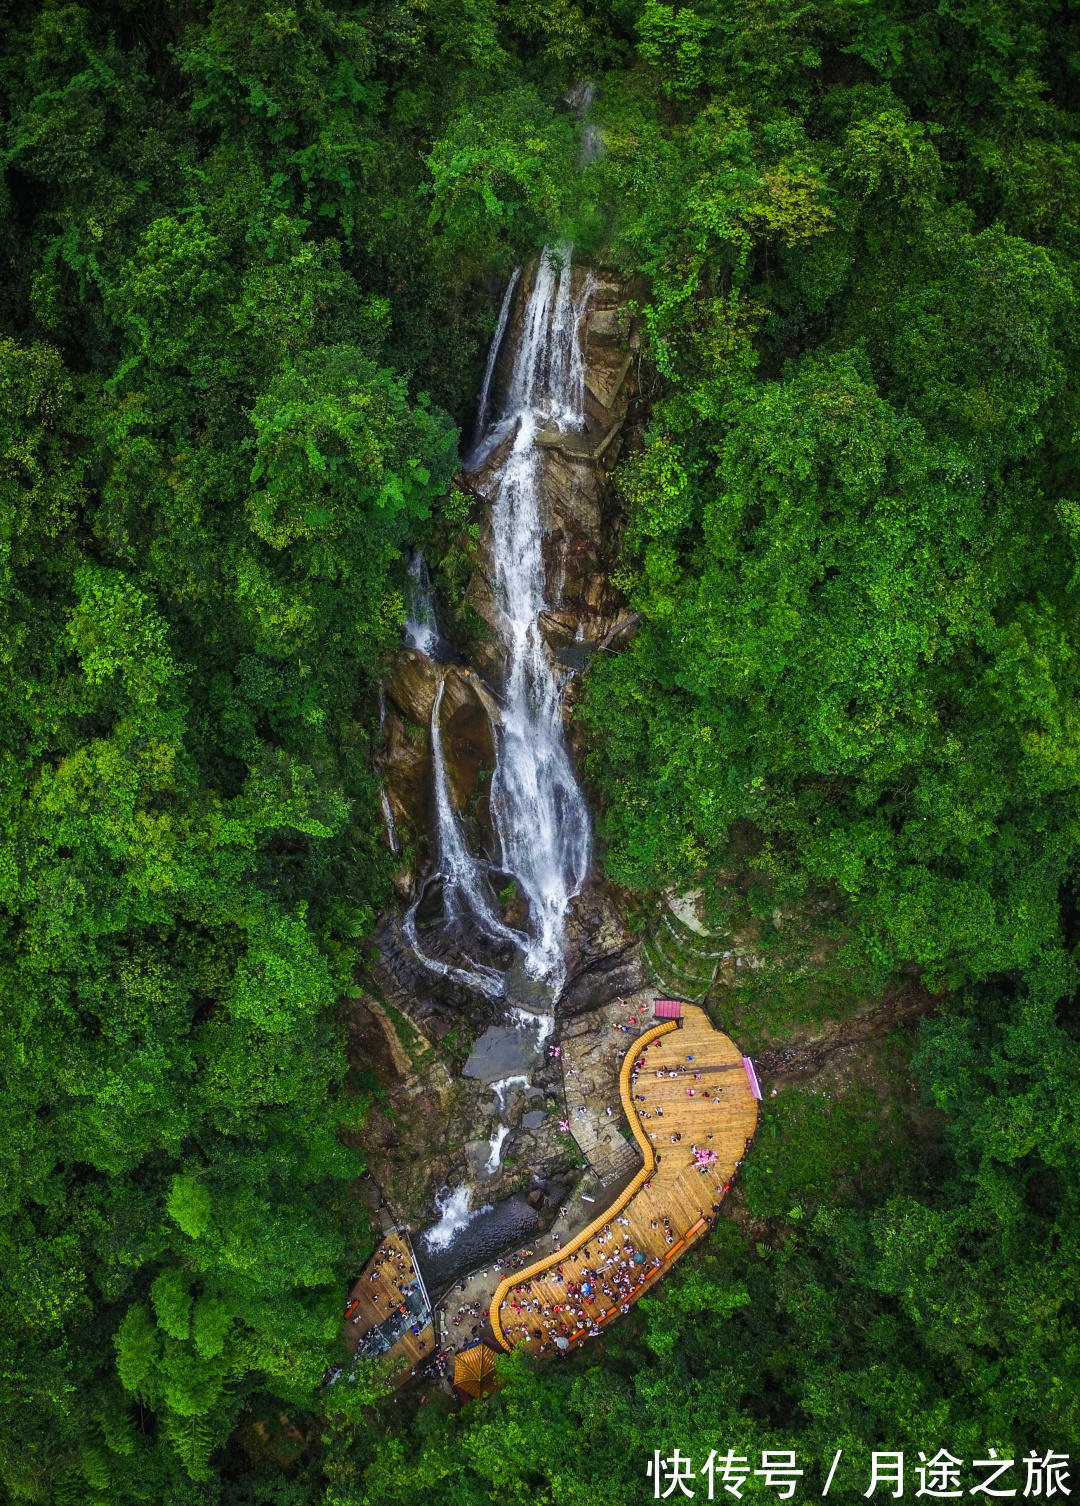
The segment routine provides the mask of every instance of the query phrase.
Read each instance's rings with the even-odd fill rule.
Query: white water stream
[[[407,572],[408,581],[407,610],[404,634],[407,646],[432,658],[436,657],[439,641],[439,634],[434,602],[434,597],[427,565],[422,552],[417,550],[412,553]]]
[[[475,1210],[471,1208],[471,1188],[465,1183],[451,1191],[447,1186],[435,1198],[436,1207],[440,1214],[439,1222],[423,1234],[423,1242],[431,1250],[441,1250],[446,1248],[472,1220],[483,1214],[491,1211],[491,1204]]]
[[[513,445],[497,477],[493,513],[495,589],[508,660],[499,748],[491,789],[491,807],[506,870],[513,873],[530,904],[530,938],[524,961],[531,976],[561,985],[563,929],[569,903],[585,881],[589,859],[589,820],[584,798],[573,773],[563,737],[561,677],[556,675],[539,628],[538,616],[546,607],[540,458],[535,438],[543,426],[579,431],[584,421],[584,361],[578,332],[588,288],[579,303],[572,298],[569,246],[556,253],[548,247],[542,256],[526,311],[510,389],[509,408],[518,421]]]
[[[479,447],[487,429],[489,397],[492,378],[505,333],[510,310],[521,272],[520,267],[515,269],[508,283],[501,305],[496,328],[488,353],[478,406],[474,437],[474,451]]]
[[[385,790],[380,790],[380,803],[390,851],[397,856],[400,852],[400,839],[397,831],[396,824],[389,798]]]
[[[534,1012],[515,1005],[508,1012],[508,1019],[514,1024],[523,1028],[533,1029],[537,1032],[536,1047],[537,1052],[541,1051],[545,1043],[554,1030],[555,1020],[552,1014]]]
[[[432,707],[430,726],[433,765],[437,847],[435,872],[442,882],[442,902],[445,919],[451,925],[470,916],[477,927],[492,940],[510,942],[519,947],[527,944],[527,938],[503,924],[495,912],[483,872],[467,848],[450,794],[442,742],[440,714],[445,688],[444,680],[439,683]],[[498,998],[505,990],[505,979],[497,969],[471,962],[466,967],[458,968],[430,955],[421,948],[416,928],[417,899],[403,921],[403,935],[420,961],[431,970]]]
[[[396,856],[400,853],[401,846],[392,809],[387,792],[384,787],[380,792],[380,803],[390,851]],[[386,706],[384,693],[380,685],[378,696],[380,730],[385,730],[386,720]]]
[[[530,1074],[514,1074],[493,1082],[490,1086],[500,1112],[506,1109],[506,1095],[511,1088],[520,1087],[524,1088],[529,1086],[531,1079]]]
[[[503,1145],[510,1132],[508,1125],[500,1123],[491,1139],[489,1147],[489,1156],[484,1169],[488,1175],[494,1175],[498,1170],[500,1165]]]
[[[494,590],[506,666],[489,805],[501,850],[500,869],[512,875],[529,906],[527,935],[505,925],[496,913],[484,869],[468,850],[447,784],[439,718],[444,686],[438,687],[431,718],[437,846],[436,872],[441,880],[444,915],[449,924],[470,917],[481,933],[494,942],[510,942],[522,953],[526,972],[558,994],[564,975],[563,948],[565,918],[571,899],[580,891],[588,871],[590,830],[587,808],[573,771],[562,734],[562,680],[549,657],[537,620],[548,606],[543,553],[542,464],[537,438],[542,430],[579,431],[583,427],[585,366],[578,332],[588,294],[587,282],[578,301],[573,298],[570,246],[544,250],[525,311],[504,414],[487,432],[487,454],[494,438],[514,434],[512,446],[491,480]],[[475,961],[458,968],[422,951],[417,933],[418,900],[406,916],[402,934],[421,962],[431,970],[497,997],[506,991],[501,971]],[[410,643],[431,655],[438,640],[434,614],[421,604],[431,594],[421,556],[416,556],[409,572],[416,589],[410,600]],[[484,424],[492,377],[516,286],[516,273],[504,299],[481,390],[478,455],[485,451]],[[541,1045],[547,1033],[537,1019]]]

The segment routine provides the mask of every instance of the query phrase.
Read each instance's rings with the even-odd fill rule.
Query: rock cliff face
[[[393,659],[385,685],[386,713],[384,721],[385,742],[380,762],[395,822],[418,833],[428,829],[431,780],[431,719],[439,683],[445,683],[439,721],[450,789],[456,808],[490,831],[486,792],[495,756],[493,727],[499,715],[498,703],[477,674],[464,665],[441,666],[416,650],[404,649]]]

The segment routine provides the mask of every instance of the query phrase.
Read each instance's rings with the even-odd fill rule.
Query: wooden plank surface
[[[492,1329],[504,1349],[523,1344],[535,1353],[554,1353],[558,1336],[572,1345],[599,1331],[640,1298],[711,1225],[757,1124],[758,1106],[743,1070],[740,1051],[728,1037],[713,1028],[702,1008],[686,1004],[681,1020],[654,1027],[630,1046],[620,1076],[621,1098],[643,1156],[643,1167],[628,1189],[562,1250],[511,1274],[498,1288],[491,1303]],[[694,1166],[694,1145],[716,1153],[716,1164],[703,1173]],[[634,1070],[643,1054],[646,1064]]]
[[[418,1279],[409,1240],[397,1231],[384,1235],[378,1248],[350,1293],[346,1307],[345,1336],[349,1350],[355,1353],[371,1331],[386,1322],[402,1305],[404,1289]],[[390,1371],[390,1385],[396,1386],[409,1378],[411,1372],[427,1364],[434,1354],[434,1332],[429,1313],[427,1323],[420,1325],[420,1333],[414,1336],[409,1327],[380,1359]]]

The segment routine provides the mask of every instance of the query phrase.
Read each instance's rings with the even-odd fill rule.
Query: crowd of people
[[[385,1286],[386,1291],[372,1290],[366,1293],[368,1300],[378,1309],[384,1301],[387,1317],[397,1309],[404,1316],[408,1309],[403,1305],[408,1297],[420,1292],[419,1282],[411,1262],[403,1251],[393,1244],[384,1244],[376,1254],[377,1263],[368,1274],[368,1283]],[[362,1321],[363,1311],[359,1299],[355,1297],[346,1308],[346,1316],[354,1325]]]
[[[621,1212],[613,1217],[574,1259],[560,1261],[542,1275],[514,1287],[501,1305],[500,1326],[507,1339],[538,1343],[541,1355],[552,1348],[564,1352],[576,1337],[600,1333],[600,1324],[617,1313],[628,1313],[631,1302],[664,1263],[661,1255],[639,1249],[630,1236],[630,1219]],[[649,1088],[650,1081],[679,1082],[690,1099],[720,1107],[723,1089],[706,1081],[706,1071],[689,1052],[680,1064],[649,1068],[649,1048],[660,1040],[646,1044],[633,1062],[628,1083],[639,1119],[651,1122],[664,1119],[664,1106]],[[686,1165],[703,1176],[716,1178],[719,1156],[707,1145],[714,1135],[706,1129],[703,1143],[690,1145]],[[667,1212],[657,1212],[649,1224],[670,1250],[680,1237]],[[731,1183],[716,1180],[709,1213],[698,1207],[698,1218],[713,1220]],[[539,1281],[561,1288],[561,1301],[547,1298]],[[667,1138],[675,1147],[683,1142],[682,1132],[674,1128]],[[645,1131],[655,1143],[660,1127]],[[652,1177],[644,1182],[646,1192],[652,1185]],[[657,1165],[664,1158],[656,1153]]]
[[[552,1257],[541,1273],[512,1287],[500,1307],[499,1329],[508,1342],[524,1341],[541,1354],[567,1351],[576,1338],[599,1335],[602,1323],[629,1311],[631,1304],[665,1264],[664,1250],[680,1244],[686,1230],[673,1224],[668,1212],[646,1210],[654,1237],[638,1235],[645,1248],[635,1243],[626,1211],[612,1212],[599,1232],[590,1230],[582,1248],[569,1255],[559,1253],[561,1235],[551,1229]],[[525,1266],[533,1252],[525,1247],[489,1262],[489,1269],[474,1272],[436,1307],[436,1349],[429,1359],[418,1358],[409,1374],[433,1379],[445,1376],[456,1352],[487,1336],[484,1288],[471,1285],[492,1275],[499,1279]],[[665,1098],[669,1114],[677,1114],[670,1085],[674,1083],[703,1105],[721,1105],[723,1089],[713,1084],[713,1069],[698,1063],[692,1051],[680,1063],[657,1066],[649,1048],[666,1043],[660,1039],[642,1045],[629,1073],[629,1089],[640,1121],[663,1121]],[[374,1284],[384,1274],[390,1286],[390,1312],[410,1318],[403,1300],[418,1287],[410,1259],[390,1241],[378,1253],[378,1264],[369,1277]],[[719,1155],[706,1144],[714,1138],[702,1121],[702,1143],[689,1146],[687,1167],[714,1180],[719,1172]],[[717,1180],[710,1213],[698,1207],[698,1218],[712,1222],[730,1183]],[[668,1121],[670,1145],[680,1146],[684,1135]],[[654,1143],[662,1127],[641,1124]],[[631,1015],[625,1026],[616,1022],[616,1031],[638,1026],[638,1016]],[[569,1217],[569,1207],[560,1206],[555,1224]],[[646,1192],[653,1186],[654,1170],[642,1184]],[[561,1056],[561,1046],[548,1047],[551,1057]],[[656,1167],[665,1158],[654,1151]]]
[[[620,1214],[595,1235],[574,1262],[578,1268],[571,1273],[561,1261],[546,1277],[550,1282],[563,1288],[564,1301],[547,1302],[531,1292],[529,1281],[521,1284],[502,1302],[502,1309],[511,1311],[519,1321],[501,1321],[505,1336],[538,1341],[541,1355],[553,1347],[564,1351],[579,1333],[599,1334],[599,1324],[615,1312],[628,1313],[631,1299],[662,1264],[659,1256],[648,1257],[622,1229],[629,1229],[629,1219]],[[590,1246],[596,1242],[595,1257]]]
[[[647,1056],[644,1052],[635,1062],[630,1075],[630,1086],[635,1102],[646,1106],[635,1108],[639,1119],[650,1121],[664,1117],[663,1105],[657,1102],[650,1107],[648,1094],[636,1091],[642,1071],[647,1067]],[[655,1068],[652,1077],[662,1081],[690,1077],[695,1084],[703,1081],[703,1072],[696,1070],[694,1054],[687,1054],[684,1066]],[[691,1144],[689,1165],[701,1174],[708,1175],[718,1159],[716,1153],[703,1146]],[[685,1095],[706,1102],[711,1098],[713,1105],[720,1106],[723,1088],[699,1088],[687,1086]],[[681,1131],[673,1131],[668,1138],[671,1145],[681,1144],[683,1137]],[[716,1191],[720,1196],[727,1191],[730,1183],[717,1184]],[[659,1131],[646,1131],[650,1139],[655,1141]],[[713,1134],[707,1132],[706,1139],[711,1142]]]

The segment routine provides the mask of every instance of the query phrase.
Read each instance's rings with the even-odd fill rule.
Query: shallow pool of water
[[[526,1242],[538,1226],[540,1218],[520,1192],[477,1214],[443,1248],[431,1248],[425,1241],[423,1234],[415,1241],[415,1253],[428,1293],[434,1301],[457,1279],[514,1246]]]

